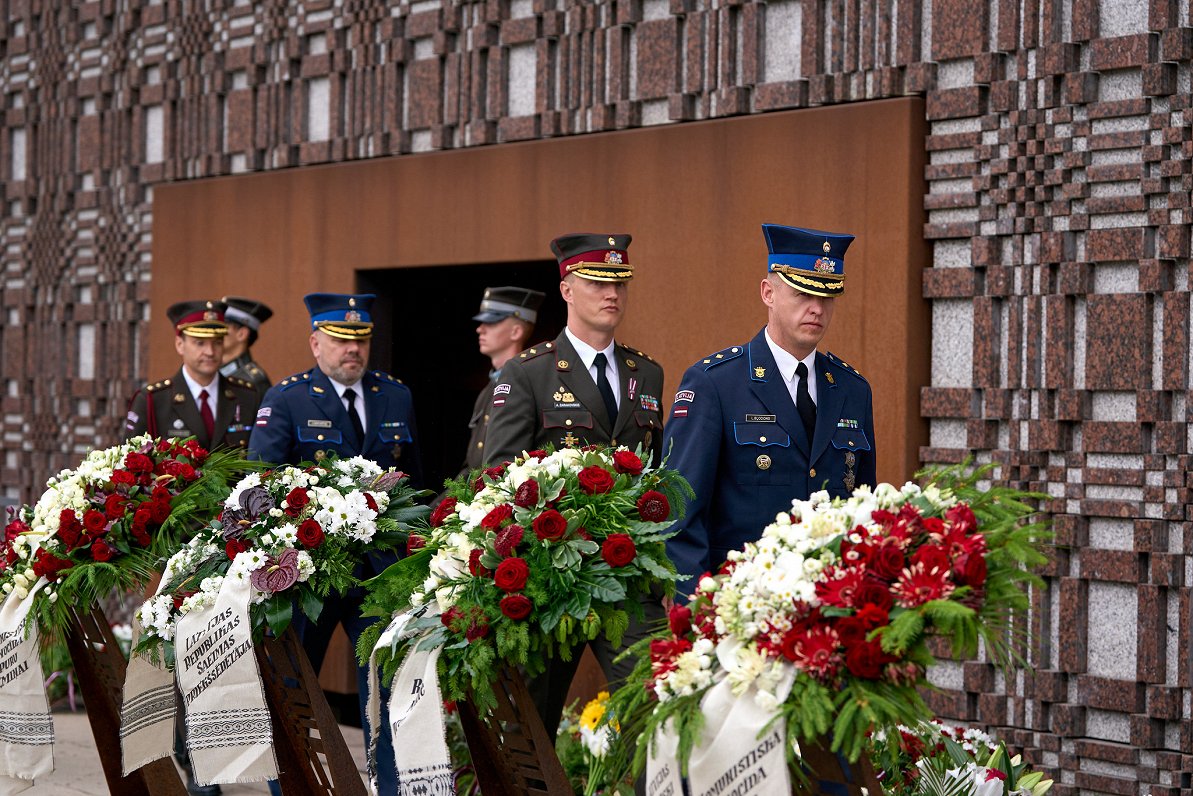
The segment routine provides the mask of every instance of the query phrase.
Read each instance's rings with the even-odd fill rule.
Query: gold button
[[[321,435],[317,435],[317,440],[321,441],[324,440],[324,435],[320,434]]]
[[[565,425],[568,426],[572,425],[573,421],[571,419],[567,419],[566,421],[565,419]]]
[[[809,472],[809,476],[813,478],[817,477],[816,476],[816,472],[815,468],[811,468]]]
[[[617,447],[618,443],[619,442],[615,439],[611,439],[611,444],[613,447]]]
[[[489,414],[486,413],[484,416],[484,422],[489,422]]]
[[[761,470],[768,470],[771,466],[772,462],[771,457],[765,454],[760,454],[756,459],[756,466]]]
[[[484,443],[482,442],[484,441],[478,441],[477,444],[477,448],[479,449],[483,448]]]
[[[766,442],[767,440],[768,439],[764,436],[760,436],[759,440],[761,441],[759,442]]]

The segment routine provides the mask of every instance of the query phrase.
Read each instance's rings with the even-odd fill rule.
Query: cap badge
[[[617,245],[613,236],[609,236],[608,241],[609,245],[612,246]]]
[[[350,297],[348,303],[350,307],[355,307],[356,303],[354,297]]]
[[[209,310],[204,313],[204,320],[209,321],[218,320],[218,313],[211,310]]]
[[[610,251],[606,253],[604,260],[606,263],[617,264],[623,264],[623,259],[620,253],[616,251]]]
[[[827,255],[830,251],[830,243],[826,240],[822,245],[822,251]]]
[[[361,319],[361,315],[359,311],[354,310],[350,310],[345,313],[344,321],[349,322],[359,322]]]
[[[823,257],[816,260],[814,264],[815,271],[819,273],[832,273],[835,269],[835,265],[832,259],[825,257]]]

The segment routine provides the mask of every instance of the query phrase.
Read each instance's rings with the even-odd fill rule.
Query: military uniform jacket
[[[674,400],[664,440],[670,464],[688,480],[696,494],[678,525],[679,533],[667,541],[667,553],[684,579],[677,585],[682,593],[690,593],[699,575],[720,566],[729,552],[757,539],[778,513],[789,510],[793,499],[806,499],[811,493],[825,488],[833,496],[847,496],[856,486],[875,484],[875,455],[871,389],[863,377],[832,354],[816,354],[817,403],[815,437],[809,441],[799,415],[761,330],[749,344],[731,347],[701,360],[687,370]]]
[[[633,449],[640,445],[653,455],[653,463],[658,464],[662,447],[662,419],[659,398],[663,388],[663,368],[642,352],[617,343],[614,348],[619,376],[619,409],[617,418],[609,419],[595,382],[567,337],[563,332],[554,341],[533,346],[505,364],[493,391],[489,425],[484,446],[486,463],[492,464],[510,460],[525,450],[543,449],[549,442],[557,448],[587,444],[623,445]]]
[[[315,462],[332,453],[343,459],[361,455],[384,468],[397,467],[409,475],[412,485],[421,486],[421,465],[417,447],[411,391],[399,381],[380,371],[367,371],[355,388],[363,397],[365,412],[364,440],[357,439],[343,403],[330,380],[317,366],[310,370],[284,379],[268,391],[258,411],[249,447],[249,457],[277,464],[295,464],[305,461]]]
[[[478,395],[474,404],[474,409],[469,424],[470,432],[470,438],[466,454],[464,469],[458,477],[463,477],[473,470],[481,467],[484,462],[485,444],[490,417],[491,403],[496,382],[492,377]]]
[[[218,394],[213,438],[209,439],[197,406],[180,369],[173,377],[149,385],[134,396],[127,415],[125,427],[126,438],[148,433],[159,438],[178,438],[194,436],[202,447],[212,450],[219,447],[246,448],[261,398],[247,381],[219,374],[213,386]]]
[[[225,364],[219,369],[224,376],[232,376],[250,383],[262,398],[272,385],[267,373],[251,358],[250,353],[246,352],[239,357]]]

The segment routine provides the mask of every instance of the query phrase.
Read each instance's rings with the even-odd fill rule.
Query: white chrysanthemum
[[[224,502],[225,507],[230,508],[238,508],[240,495],[245,491],[261,484],[261,474],[256,471],[247,475],[237,483],[228,497]]]

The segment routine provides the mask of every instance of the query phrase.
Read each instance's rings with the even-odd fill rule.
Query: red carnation
[[[613,456],[614,469],[619,473],[635,476],[639,475],[644,468],[644,464],[640,458],[632,451],[625,450],[623,451],[616,451]]]
[[[95,539],[91,545],[91,555],[94,560],[100,562],[108,562],[114,555],[117,550],[102,539]]]
[[[89,535],[97,535],[103,533],[108,523],[108,519],[104,513],[89,508],[84,514],[83,519],[83,524],[86,530]]]
[[[406,550],[407,556],[418,550],[425,548],[427,542],[426,538],[419,534],[410,533],[408,537]]]
[[[539,498],[539,484],[533,479],[528,479],[517,488],[514,498],[514,504],[519,507],[526,508],[531,508],[537,505]]]
[[[533,605],[530,599],[521,594],[509,594],[502,598],[499,604],[500,609],[505,616],[516,621],[525,619],[530,615]]]
[[[962,553],[953,563],[953,574],[958,584],[975,587],[981,587],[985,582],[988,572],[985,556],[979,553]]]
[[[136,452],[129,452],[124,459],[124,465],[126,469],[134,473],[142,474],[153,472],[154,464],[151,458],[144,454]]]
[[[237,554],[247,551],[249,547],[248,543],[241,539],[229,539],[225,545],[225,551],[229,560],[234,560]]]
[[[480,522],[481,527],[495,532],[511,521],[513,512],[512,507],[508,504],[500,504],[491,510]]]
[[[494,544],[496,553],[503,558],[509,558],[523,539],[524,535],[524,529],[520,525],[512,524],[498,532]]]
[[[642,520],[648,522],[665,522],[670,515],[671,508],[665,495],[655,490],[648,490],[641,495],[637,502],[637,510]]]
[[[691,631],[691,622],[692,612],[689,606],[675,605],[671,609],[668,616],[668,621],[671,631],[675,636],[680,637],[686,636]]]
[[[136,483],[135,475],[127,470],[121,469],[116,469],[111,476],[111,482],[115,485],[119,485],[130,486]]]
[[[316,548],[324,542],[324,532],[320,524],[312,518],[308,518],[298,526],[296,534],[298,541],[306,547],[310,549]]]
[[[458,502],[457,498],[453,497],[448,497],[443,500],[434,510],[430,516],[429,523],[431,527],[440,527],[455,510]]]
[[[488,575],[490,571],[480,563],[480,559],[484,551],[478,548],[470,551],[468,565],[468,569],[471,575],[475,577],[483,577]]]
[[[610,534],[603,543],[601,553],[604,560],[612,567],[620,567],[628,565],[633,561],[636,554],[636,548],[633,540],[628,534]]]
[[[588,495],[608,493],[613,487],[615,482],[612,474],[600,466],[592,465],[582,469],[578,475],[578,481],[581,488]]]
[[[904,554],[896,543],[887,543],[875,549],[871,549],[867,562],[868,571],[882,580],[889,583],[898,578],[906,564]]]
[[[494,583],[502,590],[508,592],[521,591],[525,586],[530,572],[526,561],[520,557],[506,558],[497,568],[494,574]]]
[[[284,511],[290,517],[298,517],[310,502],[309,494],[307,490],[303,488],[295,488],[289,492],[285,499],[287,505]]]
[[[567,520],[557,511],[549,508],[533,520],[533,528],[538,539],[545,541],[558,541],[563,538],[567,528]]]

